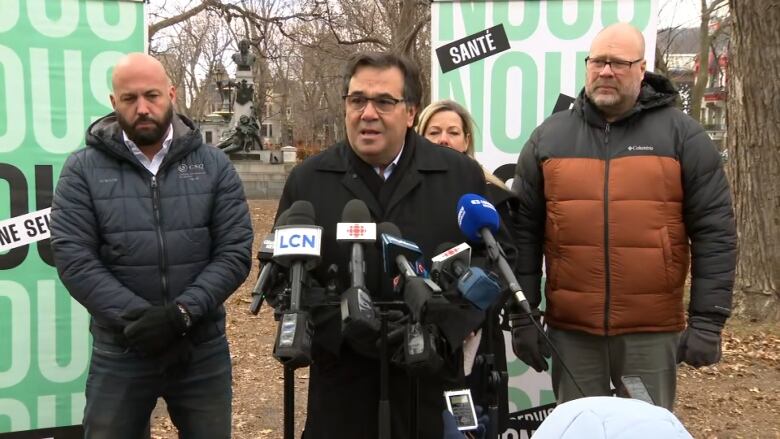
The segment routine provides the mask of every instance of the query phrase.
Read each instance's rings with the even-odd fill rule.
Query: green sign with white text
[[[69,153],[83,146],[84,133],[89,123],[112,110],[109,101],[111,68],[122,54],[144,50],[145,30],[143,3],[134,1],[86,0],[0,0],[0,433],[40,429],[80,424],[83,416],[85,379],[88,371],[90,348],[87,311],[73,300],[58,279],[48,239],[48,210],[61,166]]]

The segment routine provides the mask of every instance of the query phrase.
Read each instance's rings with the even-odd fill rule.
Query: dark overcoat
[[[327,268],[334,263],[340,268],[338,278],[344,288],[348,286],[349,279],[347,270],[350,248],[336,242],[336,227],[346,203],[355,198],[365,201],[376,223],[388,221],[398,226],[404,238],[413,241],[421,247],[428,267],[439,245],[446,242],[457,243],[466,241],[458,226],[456,209],[459,198],[466,193],[484,194],[486,189],[483,172],[477,162],[449,148],[438,146],[409,130],[406,137],[401,163],[405,163],[390,177],[397,179],[395,189],[382,205],[364,180],[355,163],[356,157],[347,143],[342,142],[307,160],[293,169],[285,185],[277,215],[285,210],[296,200],[307,200],[313,204],[316,212],[316,224],[323,227],[322,261],[312,274],[323,285],[329,281]],[[363,439],[377,436],[377,408],[379,397],[379,360],[355,352],[347,343],[342,343],[340,333],[340,310],[336,307],[321,307],[314,312],[315,328],[312,365],[310,371],[307,418],[304,437],[320,439]],[[462,355],[458,349],[457,360],[446,364],[441,374],[419,380],[417,420],[420,438],[442,438],[441,413],[445,406],[442,391],[465,386],[462,377]],[[412,379],[400,368],[390,367],[390,396],[393,439],[408,438],[412,413]],[[366,246],[366,283],[374,299],[392,297],[391,282],[383,270],[381,252],[377,246]]]

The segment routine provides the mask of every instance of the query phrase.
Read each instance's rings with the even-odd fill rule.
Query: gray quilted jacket
[[[176,301],[184,305],[192,315],[194,324],[190,331],[195,342],[204,341],[224,333],[224,301],[247,278],[251,262],[252,227],[242,184],[231,162],[223,152],[202,142],[198,131],[190,120],[178,115],[173,118],[173,142],[155,177],[127,149],[114,114],[109,114],[91,125],[87,131],[85,148],[71,154],[63,167],[52,204],[51,239],[57,269],[62,281],[73,297],[86,307],[92,317],[91,330],[95,336],[120,334],[125,324],[121,316],[129,310]]]

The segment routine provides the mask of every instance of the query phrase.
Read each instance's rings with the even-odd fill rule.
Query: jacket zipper
[[[164,303],[168,304],[167,280],[167,276],[166,272],[167,268],[167,264],[165,256],[165,242],[163,236],[161,225],[159,188],[157,180],[155,175],[151,175],[151,186],[153,206],[153,211],[158,242],[159,256],[159,266],[161,278],[161,283]]]
[[[604,194],[604,241],[605,263],[605,294],[604,317],[604,323],[605,335],[609,336],[609,314],[611,294],[610,283],[610,275],[609,238],[609,212],[608,208],[609,192],[609,170],[610,160],[609,143],[610,125],[608,122],[605,126],[604,144],[605,148],[605,171]]]

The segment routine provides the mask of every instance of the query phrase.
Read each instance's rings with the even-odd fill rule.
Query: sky
[[[659,5],[659,18],[658,29],[683,25],[682,27],[698,27],[700,0],[657,0]],[[152,7],[147,10],[151,11],[159,12],[160,7],[167,9],[172,6],[175,7],[185,7],[198,4],[199,0],[156,0],[157,7]]]
[[[659,0],[659,14],[658,29],[681,26],[682,27],[699,27],[700,5],[699,0]]]

